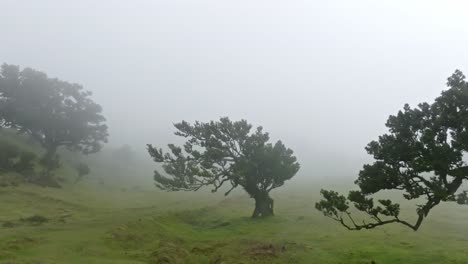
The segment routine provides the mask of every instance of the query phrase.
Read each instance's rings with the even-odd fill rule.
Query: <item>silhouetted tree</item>
[[[82,85],[69,83],[53,78],[48,78],[46,74],[29,68],[20,70],[18,66],[2,64],[0,74],[0,125],[17,129],[21,133],[29,134],[45,148],[46,152],[42,159],[42,163],[46,166],[47,170],[44,175],[59,166],[57,150],[60,146],[64,146],[73,151],[80,151],[87,154],[99,151],[103,143],[107,142],[107,126],[102,123],[106,120],[101,114],[102,108],[90,98],[91,92],[83,90]]]
[[[278,140],[275,144],[269,143],[269,133],[264,133],[262,127],[258,127],[255,132],[251,132],[252,126],[244,120],[233,122],[226,118],[222,118],[218,121],[206,123],[196,122],[192,125],[185,121],[175,124],[177,130],[176,135],[187,138],[183,147],[178,147],[172,144],[167,145],[172,153],[163,153],[162,149],[158,149],[148,144],[148,150],[154,161],[163,164],[163,169],[170,177],[165,177],[156,170],[154,178],[158,187],[164,190],[175,191],[179,190],[196,191],[205,186],[212,186],[214,193],[226,183],[231,185],[230,189],[224,195],[228,195],[236,187],[241,186],[255,201],[255,209],[251,217],[268,216],[273,215],[273,200],[269,195],[270,191],[283,185],[285,181],[290,179],[296,174],[300,167],[292,150],[285,147],[282,142]]]
[[[416,231],[432,209],[440,203],[448,201],[455,201],[460,204],[468,204],[467,192],[457,193],[463,182],[468,179],[468,165],[463,159],[464,154],[468,151],[468,85],[462,72],[457,70],[448,80],[447,84],[449,89],[443,92],[432,104],[422,103],[413,109],[407,105],[394,116],[390,116],[386,124],[390,132],[379,137],[378,141],[371,141],[366,148],[367,152],[375,158],[376,162],[364,166],[355,182],[359,187],[360,191],[351,191],[347,198],[333,191],[322,190],[323,199],[315,207],[327,216],[337,221],[350,230],[369,229],[391,223],[400,223]],[[413,224],[400,218],[400,205],[389,200],[378,200],[380,205],[376,205],[370,196],[382,190],[402,190],[404,199],[424,199],[424,203],[417,206],[416,213],[417,221]],[[352,216],[350,210],[350,201],[356,209],[369,215],[371,220],[367,222],[356,221]]]

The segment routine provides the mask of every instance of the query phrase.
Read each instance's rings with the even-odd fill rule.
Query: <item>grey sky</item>
[[[0,24],[0,61],[43,70],[53,77],[80,83],[93,92],[95,100],[102,105],[109,124],[112,143],[118,145],[129,143],[143,148],[145,143],[163,144],[174,141],[172,123],[184,119],[206,121],[224,116],[234,119],[244,118],[257,125],[262,124],[274,139],[281,139],[297,153],[306,172],[318,167],[325,171],[328,166],[339,167],[344,163],[354,168],[361,167],[360,161],[366,157],[363,146],[385,131],[384,123],[389,114],[394,114],[407,102],[413,105],[421,101],[432,100],[445,86],[445,79],[457,68],[468,73],[468,2],[461,0],[430,1],[426,0],[292,1],[223,0],[111,1],[43,1],[0,0],[2,18]]]

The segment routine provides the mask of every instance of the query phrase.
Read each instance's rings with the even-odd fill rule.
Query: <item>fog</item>
[[[384,125],[388,115],[396,113],[406,102],[414,106],[421,101],[430,101],[445,88],[446,78],[456,69],[468,72],[468,2],[460,0],[432,1],[368,1],[224,1],[214,0],[182,1],[178,0],[162,1],[37,1],[1,0],[2,16],[0,30],[0,61],[44,71],[50,76],[81,84],[94,93],[93,99],[102,105],[109,125],[110,144],[116,146],[130,144],[137,150],[144,151],[146,142],[161,146],[177,140],[172,124],[179,121],[208,121],[224,116],[234,119],[245,119],[255,125],[262,125],[274,140],[280,139],[295,151],[302,165],[301,178],[341,176],[355,176],[367,157],[363,146],[386,131]]]

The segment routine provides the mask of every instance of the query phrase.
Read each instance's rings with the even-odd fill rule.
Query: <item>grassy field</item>
[[[252,201],[240,193],[227,198],[207,193],[163,193],[156,190],[120,191],[105,190],[84,184],[57,189],[26,186],[18,188],[5,188],[0,190],[0,220],[8,224],[0,228],[0,263],[468,263],[468,232],[466,225],[468,218],[468,210],[449,203],[436,210],[420,231],[414,232],[396,225],[370,231],[350,232],[316,212],[312,206],[317,197],[317,188],[291,187],[275,194],[276,202],[276,216],[268,219],[252,220],[248,217],[252,208]],[[45,223],[23,220],[36,214],[50,219]]]
[[[351,263],[359,264],[422,263],[468,263],[468,209],[454,204],[445,204],[435,209],[419,231],[415,232],[397,225],[388,226],[369,231],[347,231],[338,224],[326,218],[313,208],[321,187],[329,188],[346,189],[351,186],[351,179],[339,185],[325,181],[307,182],[296,180],[274,193],[276,216],[266,219],[253,220],[249,218],[254,203],[241,191],[226,197],[206,191],[194,193],[183,192],[169,193],[159,191],[151,184],[151,172],[105,166],[92,168],[93,174],[78,184],[72,184],[73,172],[66,163],[59,173],[67,180],[60,189],[23,185],[16,187],[0,188],[0,263],[7,264],[85,263],[89,264],[122,263],[130,264],[147,263]],[[408,205],[403,210],[404,215],[412,216],[414,208]],[[136,181],[137,177],[148,181]]]

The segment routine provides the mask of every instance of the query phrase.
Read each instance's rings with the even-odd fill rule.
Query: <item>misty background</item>
[[[386,131],[384,124],[388,116],[397,113],[406,102],[413,106],[422,101],[432,101],[445,87],[446,78],[457,68],[468,73],[468,2],[460,0],[432,1],[374,1],[370,0],[348,1],[229,1],[211,0],[183,1],[179,0],[157,1],[42,1],[0,0],[2,17],[0,24],[0,63],[9,63],[44,71],[51,77],[82,84],[86,90],[94,91],[93,99],[103,106],[109,129],[111,146],[131,145],[135,151],[144,152],[146,143],[163,146],[170,142],[178,142],[172,124],[181,121],[207,121],[228,115],[232,120],[245,119],[255,125],[262,125],[274,141],[280,139],[296,153],[302,167],[298,178],[323,178],[337,176],[355,177],[363,162],[370,160],[363,147]]]

